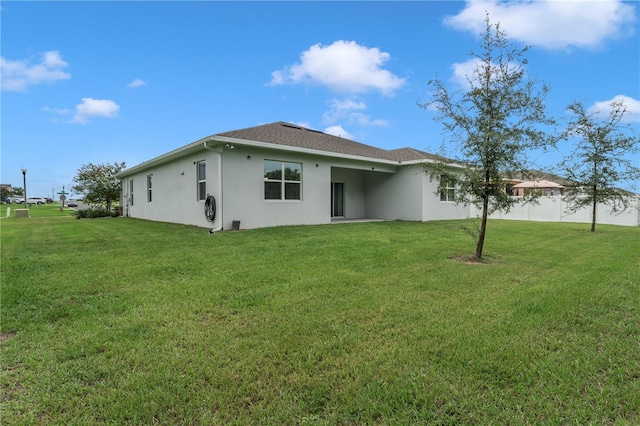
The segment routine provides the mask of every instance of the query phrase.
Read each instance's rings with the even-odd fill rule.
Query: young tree
[[[3,186],[1,187],[0,188],[0,202],[4,204],[4,200],[10,196],[11,194],[8,188]]]
[[[591,207],[591,232],[595,232],[597,216],[597,204],[608,204],[614,212],[622,212],[630,206],[629,202],[638,196],[615,187],[621,183],[626,182],[631,184],[640,179],[640,169],[634,166],[629,158],[640,151],[640,144],[638,136],[634,134],[632,126],[622,123],[627,110],[624,100],[615,100],[610,103],[609,114],[604,118],[601,110],[585,111],[582,103],[575,101],[567,107],[572,116],[563,135],[565,139],[574,138],[578,139],[573,151],[560,164],[561,171],[573,182],[565,187],[566,199],[569,211],[574,212],[585,207]]]
[[[442,147],[443,160],[425,166],[431,177],[439,179],[442,191],[442,181],[453,182],[460,190],[456,192],[455,201],[465,205],[474,204],[481,212],[481,222],[476,237],[475,260],[482,259],[488,216],[497,211],[508,212],[513,205],[524,200],[517,197],[511,197],[506,191],[507,182],[516,177],[529,176],[532,168],[527,159],[529,150],[548,146],[554,142],[543,129],[555,122],[546,116],[544,100],[548,92],[547,86],[527,77],[525,70],[527,47],[520,49],[513,48],[499,24],[491,25],[488,14],[486,18],[486,31],[482,40],[480,54],[470,53],[476,64],[472,76],[467,75],[468,88],[455,93],[450,93],[444,82],[436,78],[428,82],[434,89],[431,100],[418,106],[438,112],[435,119],[441,122],[450,139],[444,141]],[[452,172],[452,165],[457,165],[458,172]]]
[[[120,163],[94,165],[90,163],[82,166],[73,180],[75,184],[71,187],[73,191],[84,195],[85,199],[88,203],[104,205],[110,212],[113,201],[119,198],[121,190],[121,182],[116,178],[116,174],[123,170],[125,166],[124,162]]]

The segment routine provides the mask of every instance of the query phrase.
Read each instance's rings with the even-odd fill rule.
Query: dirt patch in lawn
[[[14,332],[6,332],[0,333],[0,347],[2,343],[12,338],[16,335],[16,334],[15,330]]]
[[[476,259],[473,255],[469,254],[453,254],[448,257],[457,262],[472,265],[488,265],[496,263],[499,263],[499,260],[485,255],[481,260]]]

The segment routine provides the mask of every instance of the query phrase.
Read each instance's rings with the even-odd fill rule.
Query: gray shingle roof
[[[395,161],[407,161],[425,159],[436,159],[434,155],[410,148],[406,148],[391,150],[385,150],[343,138],[327,134],[320,131],[309,129],[296,125],[284,122],[276,122],[258,126],[220,133],[216,135],[239,139],[277,144],[293,147],[372,158]]]
[[[412,148],[402,148],[389,151],[399,161],[406,161],[426,159],[430,159],[435,160],[441,158],[436,155],[423,151]]]

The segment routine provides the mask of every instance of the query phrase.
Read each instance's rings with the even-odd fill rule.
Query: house
[[[534,203],[523,203],[512,206],[509,211],[497,211],[489,216],[494,219],[517,220],[545,222],[567,222],[590,223],[592,219],[592,209],[590,205],[576,211],[570,208],[570,204],[565,196],[565,189],[574,183],[559,176],[539,171],[532,171],[534,178],[530,180],[522,180],[514,179],[509,182],[506,189],[509,195],[522,197],[534,190],[539,197]],[[623,211],[615,211],[611,205],[601,203],[597,204],[597,223],[625,226],[640,226],[640,196],[632,193],[624,193],[628,198],[628,208]],[[481,213],[473,206],[471,206],[471,216],[477,216]]]
[[[276,122],[212,135],[125,170],[117,175],[122,183],[121,204],[124,216],[205,227],[217,230],[241,227],[245,229],[287,225],[325,224],[338,220],[370,219],[420,221],[469,218],[469,207],[453,203],[454,187],[438,195],[438,182],[429,178],[420,165],[435,160],[434,155],[411,148],[386,150],[285,122]]]
[[[524,196],[527,192],[532,191],[538,192],[540,195],[547,196],[559,196],[564,194],[564,186],[552,181],[541,179],[537,179],[533,180],[520,182],[510,187],[512,191],[511,195],[516,196]]]

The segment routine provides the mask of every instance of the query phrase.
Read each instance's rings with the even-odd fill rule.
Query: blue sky
[[[26,167],[29,196],[49,196],[69,186],[82,164],[122,162],[132,166],[212,134],[277,121],[292,122],[385,149],[411,147],[437,153],[443,139],[442,130],[432,113],[416,105],[429,99],[428,81],[437,77],[456,89],[467,71],[470,51],[478,49],[486,10],[518,48],[529,44],[527,73],[552,87],[547,99],[548,113],[557,117],[565,115],[566,105],[577,99],[588,107],[604,106],[618,96],[629,103],[628,122],[640,128],[640,51],[637,2],[605,1],[433,2],[4,2],[1,6],[1,182],[22,187],[21,168]],[[539,158],[543,165],[553,165],[568,147],[564,144],[557,153]]]

